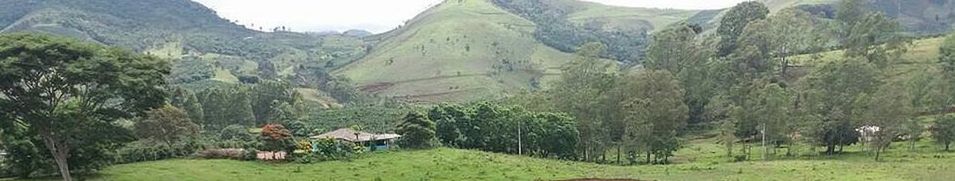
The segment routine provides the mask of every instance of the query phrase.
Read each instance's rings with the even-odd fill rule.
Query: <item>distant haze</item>
[[[267,0],[194,0],[216,10],[220,16],[233,20],[238,20],[240,25],[245,25],[250,28],[268,31],[275,27],[284,26],[289,28],[293,31],[302,32],[344,31],[352,29],[361,29],[376,33],[380,33],[396,28],[419,13],[439,3],[443,0]],[[729,7],[745,0],[586,0],[610,5],[640,7],[687,9],[715,9]]]

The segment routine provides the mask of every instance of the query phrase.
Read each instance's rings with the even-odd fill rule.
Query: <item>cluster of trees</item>
[[[514,154],[529,155],[545,158],[576,159],[575,145],[577,144],[577,129],[574,125],[573,119],[567,115],[547,112],[532,112],[517,106],[509,106],[486,102],[466,105],[444,105],[435,107],[428,111],[427,116],[423,118],[435,121],[437,138],[446,146],[457,148],[472,149],[478,149],[487,151]]]
[[[163,76],[169,72],[169,66],[165,61],[124,51],[66,39],[24,34],[0,35],[0,80],[0,126],[5,137],[10,136],[23,141],[20,146],[30,146],[25,149],[14,148],[4,150],[24,150],[37,149],[32,153],[46,152],[36,159],[23,162],[48,163],[45,158],[51,158],[64,180],[71,180],[71,167],[82,169],[95,169],[106,162],[104,151],[116,148],[118,143],[132,141],[130,131],[117,125],[116,121],[144,115],[148,110],[162,106],[165,97]]]
[[[575,117],[579,140],[575,146],[577,156],[583,161],[607,162],[607,153],[616,147],[617,163],[621,163],[621,156],[625,154],[632,164],[637,162],[637,158],[645,156],[645,163],[665,163],[681,145],[680,134],[687,124],[689,109],[684,99],[686,92],[679,80],[680,76],[663,69],[655,69],[621,72],[610,62],[604,62],[599,59],[600,52],[604,51],[605,46],[598,43],[591,43],[581,47],[577,53],[579,58],[566,67],[560,79],[552,89],[539,95],[532,95],[523,101],[531,110],[565,112]]]
[[[597,22],[589,22],[582,26],[567,20],[567,16],[573,12],[574,8],[559,3],[540,0],[494,0],[492,2],[506,10],[532,21],[538,26],[534,34],[536,39],[549,46],[565,52],[573,52],[580,47],[589,42],[599,42],[609,46],[606,52],[601,52],[600,57],[607,58],[627,62],[635,62],[642,58],[644,49],[647,44],[647,30],[637,32],[621,31],[612,31],[604,30],[601,23]]]
[[[84,173],[95,170],[109,164],[187,156],[199,150],[213,148],[244,148],[248,150],[290,150],[295,147],[291,138],[308,136],[311,129],[301,121],[307,106],[300,96],[295,93],[290,84],[282,81],[265,80],[253,85],[216,86],[197,94],[184,87],[166,85],[170,67],[167,62],[151,56],[145,56],[119,49],[48,36],[27,34],[13,34],[0,36],[0,82],[0,133],[3,139],[2,149],[12,155],[4,160],[4,171],[9,170],[20,176],[30,176],[34,174],[60,173],[66,181],[72,179],[71,173]],[[262,134],[257,140],[248,128],[264,126]]]
[[[664,163],[680,145],[680,136],[690,130],[688,126],[719,128],[721,141],[727,148],[727,154],[742,159],[749,159],[751,143],[760,143],[765,149],[763,157],[767,158],[777,153],[777,148],[787,147],[787,155],[792,155],[792,148],[799,142],[825,147],[825,154],[839,153],[844,146],[858,143],[860,139],[859,127],[877,127],[881,129],[863,138],[877,157],[901,134],[913,141],[925,131],[916,118],[920,115],[935,115],[951,104],[950,83],[934,78],[952,71],[946,52],[955,52],[942,46],[941,72],[929,71],[919,72],[917,76],[903,76],[904,80],[893,78],[892,67],[907,49],[907,41],[897,23],[878,13],[865,11],[858,0],[845,0],[837,11],[836,20],[827,20],[797,8],[790,8],[771,14],[766,6],[759,2],[744,2],[729,10],[723,18],[715,36],[701,36],[702,28],[680,22],[653,34],[642,66],[623,70],[598,58],[606,47],[599,43],[586,44],[577,50],[579,59],[566,67],[560,80],[554,83],[552,89],[514,99],[532,110],[567,112],[576,119],[579,136],[577,151],[582,160],[605,162],[607,153],[617,153],[617,163],[623,153],[633,161],[643,152],[648,163]],[[792,60],[794,55],[820,50],[834,45],[847,49],[841,57],[833,57],[820,61],[821,56],[807,56],[812,60],[823,62],[810,66],[798,65]],[[939,117],[931,130],[940,143],[947,146],[950,125],[944,117]],[[742,145],[740,154],[732,154],[738,142]]]

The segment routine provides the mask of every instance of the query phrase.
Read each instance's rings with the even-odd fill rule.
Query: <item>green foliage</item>
[[[821,116],[822,123],[816,124],[815,132],[811,134],[816,143],[827,146],[827,153],[832,154],[836,146],[855,144],[859,133],[853,129],[856,125],[852,123],[851,116],[856,115],[862,111],[852,105],[861,95],[870,94],[880,85],[881,76],[874,65],[863,60],[848,58],[849,59],[824,64],[817,68],[804,79],[808,94],[809,114]]]
[[[136,122],[134,126],[134,130],[139,137],[143,139],[148,139],[167,144],[171,144],[180,140],[180,139],[198,136],[200,129],[200,127],[191,120],[189,118],[186,112],[179,108],[167,104],[166,106],[146,112],[146,117]]]
[[[647,30],[634,32],[628,31],[620,31],[604,30],[601,23],[595,22],[582,25],[567,20],[567,16],[577,10],[561,4],[535,0],[494,0],[493,3],[511,12],[534,22],[538,26],[534,33],[535,38],[548,46],[553,47],[564,52],[573,52],[591,42],[597,42],[608,45],[608,50],[599,54],[600,57],[626,62],[635,62],[643,56],[643,51],[647,44]]]
[[[688,122],[693,123],[698,123],[703,122],[705,108],[711,98],[716,92],[712,81],[709,58],[712,53],[697,42],[695,38],[700,31],[700,27],[681,23],[672,25],[667,29],[662,30],[655,34],[647,51],[647,61],[643,63],[645,67],[649,69],[670,71],[680,82],[680,86],[685,89],[684,101],[690,109]]]
[[[255,125],[264,125],[270,123],[280,123],[284,120],[280,120],[272,119],[280,116],[278,115],[272,115],[280,112],[274,111],[284,104],[288,105],[292,103],[294,98],[293,94],[295,92],[290,84],[286,82],[276,81],[262,81],[251,87],[249,95],[251,96],[251,106],[255,120]]]
[[[220,132],[219,130],[218,139],[221,140],[228,140],[245,141],[249,141],[254,140],[253,134],[249,133],[248,127],[247,127],[240,125],[230,125],[223,128]]]
[[[215,68],[212,63],[206,60],[203,60],[198,57],[193,56],[189,56],[175,62],[172,67],[171,72],[166,78],[172,84],[190,83],[202,80],[213,78],[215,75]]]
[[[907,49],[908,42],[903,39],[899,34],[901,28],[898,22],[892,20],[880,13],[869,12],[861,6],[855,6],[863,2],[858,0],[844,0],[837,14],[840,21],[840,32],[842,44],[846,49],[845,54],[846,57],[862,57],[881,68],[885,67],[900,57]]]
[[[306,163],[341,160],[350,160],[357,156],[363,147],[355,145],[351,143],[338,141],[331,139],[320,139],[309,143],[313,146],[311,150],[306,150],[307,154],[297,160],[300,163]]]
[[[248,126],[252,126],[256,123],[252,108],[251,99],[248,88],[240,86],[230,86],[232,87],[212,88],[208,89],[202,92],[202,96],[201,100],[205,118],[203,127],[208,130],[217,130],[233,124]]]
[[[189,118],[194,123],[198,125],[204,124],[204,112],[200,101],[195,94],[191,91],[187,89],[180,87],[174,87],[171,94],[170,101],[169,101],[172,106],[183,109],[187,113]]]
[[[770,12],[768,8],[763,3],[754,1],[747,1],[739,4],[727,11],[721,20],[717,32],[721,39],[718,49],[719,50],[717,54],[722,57],[728,55],[739,47],[737,42],[747,25],[754,21],[766,18]]]
[[[929,130],[930,130],[936,142],[944,147],[944,150],[948,151],[950,150],[950,146],[955,140],[955,115],[944,115],[936,119],[935,122]]]
[[[16,34],[0,36],[0,105],[5,113],[13,119],[3,119],[3,125],[21,125],[27,128],[30,135],[40,137],[59,167],[59,171],[65,180],[71,180],[68,164],[72,162],[85,161],[81,168],[99,162],[87,160],[88,156],[100,156],[111,144],[129,141],[122,134],[125,130],[112,123],[117,120],[138,115],[149,109],[163,105],[166,94],[160,88],[164,83],[162,77],[169,72],[168,64],[156,58],[138,55],[123,50],[107,48],[93,44],[79,43],[73,40],[36,35]],[[114,134],[105,135],[101,132],[109,132]],[[1,129],[11,129],[5,126]]]
[[[406,115],[403,122],[398,126],[396,133],[402,136],[398,143],[402,148],[419,149],[424,149],[434,147],[433,143],[435,142],[435,123],[420,113],[416,112],[411,112]]]
[[[625,98],[620,103],[620,107],[624,113],[625,129],[624,143],[632,152],[645,152],[649,163],[667,163],[669,158],[680,146],[678,132],[686,126],[689,110],[683,99],[684,91],[680,86],[679,81],[671,74],[664,70],[647,70],[624,78],[629,81],[619,87],[621,92],[627,92]],[[655,155],[656,160],[649,160],[650,155]]]
[[[150,141],[138,141],[127,144],[115,151],[115,163],[119,164],[140,162],[162,160],[174,158],[178,158],[190,156],[198,151],[203,147],[197,139],[190,139],[169,144],[163,143],[158,143]]]
[[[898,135],[906,133],[905,128],[905,121],[913,119],[914,111],[911,104],[911,97],[899,83],[893,82],[882,85],[872,95],[860,94],[856,101],[862,107],[857,107],[860,111],[856,117],[858,122],[866,126],[878,126],[880,129],[872,135],[866,135],[872,139],[870,146],[876,151],[875,160],[879,160],[880,153],[886,149]],[[917,135],[912,135],[910,139],[916,139]]]
[[[580,141],[579,150],[589,153],[596,153],[603,152],[603,145],[608,145],[612,136],[620,131],[605,132],[602,130],[619,130],[620,127],[609,122],[610,110],[606,101],[611,100],[608,94],[615,83],[616,77],[613,65],[598,60],[599,53],[604,51],[606,46],[598,43],[589,43],[579,49],[577,59],[566,66],[563,72],[550,91],[550,99],[557,110],[568,113],[576,119],[578,128]],[[591,160],[590,154],[583,154],[584,160]]]
[[[484,102],[470,105],[443,105],[432,108],[428,113],[429,118],[437,123],[437,132],[438,138],[445,146],[468,149],[478,149],[488,151],[515,154],[523,154],[546,158],[571,159],[577,158],[575,150],[578,134],[575,122],[572,118],[562,114],[543,112],[534,112],[525,110],[519,107]]]

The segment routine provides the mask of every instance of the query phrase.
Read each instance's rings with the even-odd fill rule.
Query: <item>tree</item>
[[[579,140],[579,151],[583,151],[583,160],[593,161],[597,154],[602,155],[611,135],[604,131],[608,129],[607,116],[613,113],[611,109],[603,107],[608,99],[608,94],[614,83],[615,75],[613,65],[600,60],[598,56],[607,46],[597,43],[589,43],[578,49],[577,54],[578,58],[564,68],[564,72],[554,86],[551,95],[552,104],[556,106],[557,110],[568,113],[578,121]]]
[[[247,127],[240,125],[229,125],[219,131],[219,135],[218,136],[219,140],[223,140],[242,141],[249,141],[253,140],[253,135],[249,133],[249,131]]]
[[[955,97],[955,35],[951,35],[945,39],[939,49],[939,56],[938,61],[940,64],[941,74],[943,82],[941,84],[942,89],[941,93],[943,96],[948,98],[940,100],[945,108],[946,107],[952,105],[953,97]]]
[[[171,96],[170,100],[170,104],[175,107],[180,108],[186,111],[189,117],[195,124],[200,125],[204,124],[204,112],[201,104],[199,100],[193,92],[187,89],[179,87],[175,87]]]
[[[855,116],[864,126],[874,126],[879,128],[873,135],[869,135],[872,139],[872,144],[870,144],[875,152],[875,160],[879,161],[881,153],[890,145],[892,141],[900,133],[904,133],[903,124],[906,120],[912,119],[913,112],[910,104],[911,97],[899,83],[890,83],[882,85],[871,97],[867,94],[860,94],[856,101],[859,107],[859,116]]]
[[[0,108],[13,119],[0,120],[4,125],[18,125],[28,127],[29,133],[39,137],[52,156],[64,180],[71,180],[69,161],[73,150],[91,144],[108,144],[118,141],[119,134],[106,136],[110,132],[120,128],[111,123],[115,120],[134,117],[150,109],[161,105],[166,95],[160,87],[164,84],[163,76],[169,73],[169,64],[156,58],[134,54],[127,51],[78,42],[71,40],[46,36],[24,34],[0,35]],[[5,126],[1,129],[10,129]]]
[[[724,57],[728,55],[738,48],[737,42],[745,27],[751,22],[766,18],[770,12],[768,8],[763,3],[756,1],[748,1],[740,3],[729,10],[723,17],[720,22],[720,25],[717,29],[717,34],[721,39],[718,48],[717,56]]]
[[[202,127],[209,129],[216,130],[229,125],[237,124],[252,127],[255,123],[255,118],[252,109],[248,89],[239,85],[219,88],[211,88],[205,91],[202,101],[206,124]]]
[[[762,145],[765,150],[763,156],[764,160],[768,159],[772,147],[775,147],[775,144],[786,138],[783,133],[786,128],[786,124],[790,122],[790,117],[791,97],[787,91],[778,84],[770,83],[756,91],[753,100],[749,105],[754,106],[753,111],[746,114],[753,114],[750,117],[754,118],[758,125],[759,132],[761,136]]]
[[[686,126],[688,108],[683,102],[683,90],[674,76],[667,71],[648,70],[626,77],[630,81],[620,87],[632,93],[627,99],[621,100],[621,105],[626,111],[625,115],[626,133],[625,139],[632,151],[641,150],[647,154],[647,163],[667,163],[669,158],[679,147],[678,132]],[[655,155],[656,159],[651,161],[651,155]]]
[[[421,113],[411,112],[406,115],[403,122],[398,126],[397,134],[403,135],[399,143],[403,148],[419,149],[430,148],[435,145],[432,144],[435,139],[435,124]]]
[[[945,151],[950,151],[950,146],[955,140],[955,115],[945,115],[943,116],[939,116],[935,121],[933,125],[930,130],[933,136],[937,143],[944,146]]]
[[[785,76],[790,65],[788,57],[801,52],[812,49],[820,44],[823,44],[821,34],[813,24],[813,20],[809,14],[801,10],[794,8],[788,8],[780,11],[766,19],[756,20],[748,24],[743,30],[738,40],[739,44],[745,47],[752,46],[764,56],[756,60],[765,61],[763,70],[768,70],[779,71],[781,76]]]
[[[167,104],[166,106],[146,112],[146,118],[140,120],[134,125],[134,129],[140,138],[150,139],[168,144],[169,145],[182,138],[195,136],[199,134],[199,126],[191,121],[186,112],[181,109]]]
[[[288,152],[293,151],[296,145],[293,139],[290,131],[280,124],[267,124],[261,128],[260,139],[263,143],[261,150],[272,151],[284,151]]]
[[[712,53],[701,47],[697,42],[695,38],[700,31],[699,27],[682,23],[671,25],[669,28],[654,34],[650,45],[647,51],[647,60],[643,65],[649,69],[662,70],[666,70],[674,74],[680,81],[681,85],[685,90],[684,101],[690,109],[688,122],[693,123],[702,122],[706,106],[711,98],[715,93],[711,78],[709,66],[709,58]]]
[[[840,35],[841,35],[842,44],[845,48],[844,56],[849,57],[862,57],[881,68],[888,66],[891,60],[897,60],[907,49],[908,41],[904,39],[899,34],[901,27],[898,23],[886,17],[880,13],[869,12],[865,10],[861,0],[844,0],[837,13],[841,29]]]
[[[855,131],[856,125],[850,117],[860,110],[853,105],[860,94],[871,94],[881,83],[881,75],[875,66],[859,58],[847,58],[845,59],[826,63],[816,68],[803,81],[803,88],[806,95],[806,107],[810,108],[807,113],[818,116],[821,121],[815,125],[812,132],[808,134],[816,143],[826,147],[826,154],[834,154],[837,147],[857,143],[859,134]]]
[[[256,125],[263,125],[269,123],[279,123],[280,120],[272,120],[274,111],[277,107],[283,104],[291,104],[293,101],[293,97],[294,91],[289,83],[281,81],[262,81],[252,87],[250,92],[252,105],[251,106],[256,121]]]

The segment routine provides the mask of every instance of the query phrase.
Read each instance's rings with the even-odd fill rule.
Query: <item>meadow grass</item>
[[[673,165],[638,165],[628,166],[553,160],[458,149],[440,148],[429,150],[384,152],[371,154],[349,161],[333,161],[310,164],[257,162],[251,161],[181,159],[117,165],[105,169],[98,175],[86,178],[93,180],[322,180],[550,180],[580,178],[629,178],[647,180],[949,180],[955,177],[955,153],[941,151],[928,138],[917,142],[915,151],[910,150],[906,142],[896,142],[884,156],[884,161],[875,161],[870,153],[861,151],[862,146],[857,145],[846,147],[845,153],[831,156],[821,155],[808,150],[808,146],[800,146],[797,156],[785,157],[783,149],[769,160],[760,160],[761,148],[754,145],[751,161],[733,162],[725,156],[724,147],[713,143],[711,139],[691,140],[688,146],[678,152]]]

